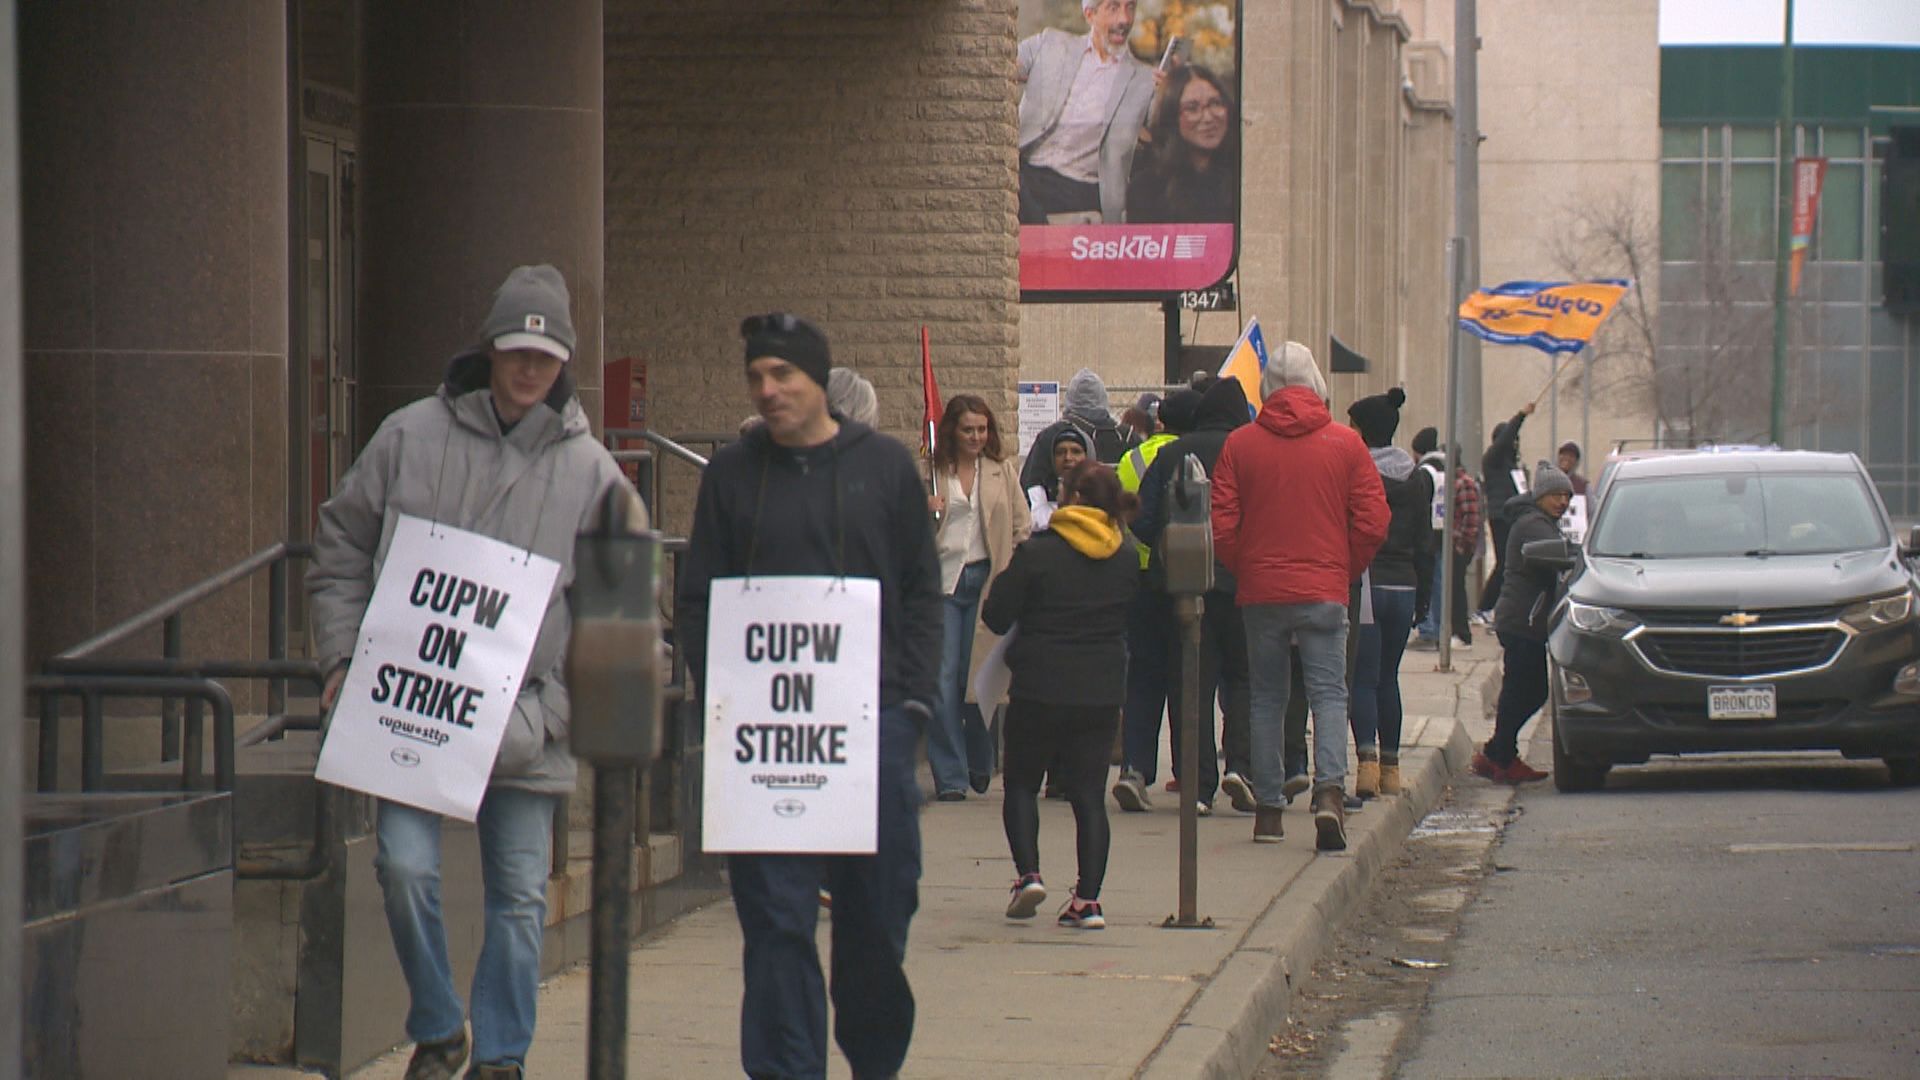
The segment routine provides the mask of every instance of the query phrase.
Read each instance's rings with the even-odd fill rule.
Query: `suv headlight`
[[[1916,600],[1910,588],[1894,595],[1864,600],[1849,606],[1841,613],[1840,620],[1846,625],[1858,631],[1870,631],[1895,626],[1907,621],[1914,616]]]
[[[1622,610],[1586,604],[1569,599],[1567,617],[1569,622],[1575,629],[1592,634],[1615,636],[1621,636],[1641,625],[1638,619],[1629,613]]]

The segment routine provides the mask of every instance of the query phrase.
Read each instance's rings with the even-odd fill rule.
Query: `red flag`
[[[929,334],[927,327],[921,329],[923,390],[924,394],[924,441],[923,448],[930,457],[933,452],[937,428],[944,410],[931,362]]]

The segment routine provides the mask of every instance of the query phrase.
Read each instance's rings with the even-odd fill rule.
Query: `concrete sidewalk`
[[[1210,930],[1167,930],[1159,925],[1177,907],[1177,800],[1156,790],[1156,809],[1146,814],[1111,813],[1114,843],[1102,899],[1110,925],[1098,932],[1059,929],[1052,918],[1074,881],[1073,820],[1066,803],[1042,800],[1042,860],[1052,894],[1035,921],[1015,924],[1002,917],[1012,870],[1000,821],[1001,788],[959,804],[929,804],[923,816],[924,872],[908,962],[919,1013],[905,1076],[970,1078],[1038,1070],[1060,1077],[1247,1077],[1285,1021],[1296,973],[1307,973],[1334,929],[1472,752],[1469,731],[1484,738],[1482,694],[1497,675],[1498,648],[1489,640],[1456,659],[1454,673],[1433,673],[1433,653],[1408,652],[1401,679],[1408,713],[1401,757],[1407,795],[1374,801],[1349,819],[1349,851],[1317,856],[1304,798],[1287,811],[1282,845],[1252,844],[1252,817],[1224,808],[1200,824],[1200,913],[1216,924]],[[736,1077],[741,938],[731,904],[720,903],[686,916],[636,946],[631,958],[630,1076]],[[539,1030],[528,1066],[531,1076],[585,1075],[588,976],[584,967],[553,979],[541,991]],[[352,1074],[360,1080],[401,1078],[407,1054],[401,1049]],[[829,1075],[849,1075],[836,1049]]]

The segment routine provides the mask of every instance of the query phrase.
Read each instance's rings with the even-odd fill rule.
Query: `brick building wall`
[[[730,431],[748,414],[738,325],[745,315],[783,308],[816,319],[831,339],[836,364],[855,368],[877,386],[883,428],[917,447],[920,416],[919,328],[928,326],[941,390],[981,392],[1011,423],[1017,346],[1017,114],[1013,72],[1017,0],[710,0],[606,0],[606,336],[609,360],[633,356],[648,361],[650,426],[664,434]],[[671,485],[665,501],[668,525],[691,504]]]

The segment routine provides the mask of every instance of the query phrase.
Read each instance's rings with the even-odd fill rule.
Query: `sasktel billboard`
[[[1168,294],[1209,289],[1231,276],[1237,259],[1241,169],[1239,0],[1022,0],[1017,75],[1020,86],[1020,270],[1023,301],[1158,299]]]

